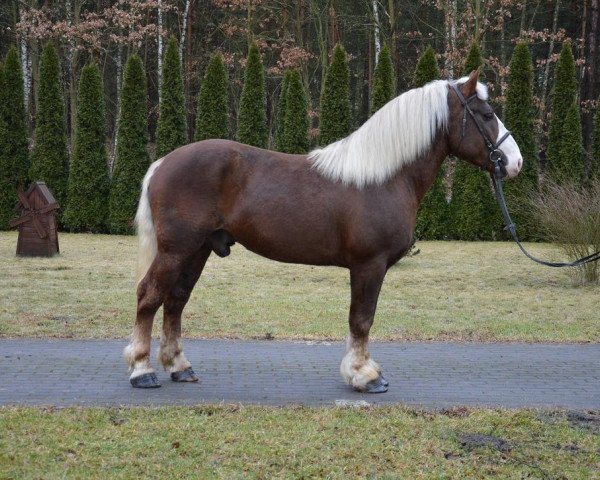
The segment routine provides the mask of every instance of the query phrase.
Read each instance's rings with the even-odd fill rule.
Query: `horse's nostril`
[[[518,161],[518,168],[521,169],[523,163],[523,159],[521,158],[519,158]]]

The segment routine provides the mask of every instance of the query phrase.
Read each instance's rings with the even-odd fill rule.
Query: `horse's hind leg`
[[[373,321],[379,294],[386,271],[386,265],[378,262],[374,262],[351,269],[351,302],[349,322],[350,334],[347,344],[347,350],[340,367],[340,371],[345,381],[359,391],[365,391],[371,393],[381,393],[387,391],[388,384],[381,374],[379,365],[371,359],[368,350],[368,337]]]
[[[171,372],[171,380],[179,382],[193,382],[199,380],[192,368],[191,364],[184,355],[181,343],[181,318],[182,312],[201,273],[211,252],[211,246],[206,242],[199,251],[187,262],[178,279],[167,295],[164,304],[163,332],[158,357],[160,363]]]
[[[185,258],[181,256],[159,251],[150,268],[145,276],[138,286],[137,293],[138,302],[135,322],[131,341],[124,351],[124,356],[131,368],[130,383],[136,388],[152,388],[160,386],[154,370],[150,363],[151,336],[153,320],[156,312],[179,277]]]

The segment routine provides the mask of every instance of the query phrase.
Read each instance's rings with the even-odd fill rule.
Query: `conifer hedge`
[[[452,189],[452,198],[449,210],[453,236],[458,239],[465,240],[490,240],[498,237],[502,226],[502,220],[491,189],[489,176],[465,160],[458,160],[453,178]],[[463,73],[467,75],[484,65],[478,43],[473,43],[466,60]]]
[[[4,64],[0,62],[0,231],[9,229],[9,222],[13,217],[12,207],[14,207],[13,196],[14,195],[12,183],[9,173],[10,169],[7,162],[8,158],[5,153],[7,150],[6,144],[7,134],[6,136],[7,128],[2,108],[5,96],[4,79]]]
[[[379,56],[377,65],[374,71],[372,101],[371,103],[370,116],[391,100],[395,95],[395,77],[392,59],[390,50],[388,46],[384,45],[381,49]]]
[[[243,143],[266,149],[268,140],[268,131],[266,113],[266,101],[265,78],[264,70],[258,46],[253,42],[249,49],[245,70],[244,83],[238,112],[237,131],[237,140]]]
[[[108,214],[109,176],[105,143],[106,138],[104,94],[102,80],[98,66],[94,64],[88,64],[82,68],[78,91],[75,135],[68,186],[67,206],[63,218],[65,224],[72,231],[86,231],[99,232],[105,229]]]
[[[225,68],[221,54],[217,53],[211,57],[200,90],[198,97],[197,113],[196,122],[195,141],[199,141],[212,138],[225,139],[229,138],[228,117],[228,85],[227,72]]]
[[[320,106],[320,145],[325,146],[349,135],[350,131],[350,108],[349,85],[349,68],[345,50],[342,45],[338,43],[334,48],[331,63],[327,71],[323,82]]]
[[[570,42],[566,41],[563,45],[561,51],[560,56],[555,68],[555,75],[554,84],[551,96],[551,113],[548,142],[546,157],[549,173],[563,170],[560,166],[561,160],[560,152],[563,145],[563,131],[568,111],[576,97],[577,90],[576,69],[575,63]]]
[[[580,113],[574,100],[567,111],[563,127],[562,126],[560,150],[558,152],[559,162],[554,162],[549,170],[549,174],[557,181],[572,180],[577,184],[582,185],[585,178],[585,173],[584,154]]]
[[[147,97],[146,76],[141,58],[136,53],[129,57],[125,69],[121,94],[121,103],[120,116],[118,122],[118,139],[115,162],[110,192],[109,217],[109,229],[111,233],[125,234],[133,233],[133,224],[144,174],[149,166],[149,159],[147,151],[148,134],[147,129]]]
[[[285,118],[287,94],[287,91],[291,74],[291,70],[286,70],[282,81],[277,108],[277,112],[275,140],[275,147],[277,151],[284,152],[284,136]]]
[[[534,240],[539,238],[538,229],[532,216],[532,212],[527,207],[527,198],[538,189],[538,159],[533,120],[534,116],[533,91],[533,67],[531,55],[527,43],[521,42],[515,48],[509,66],[508,86],[506,90],[505,121],[506,128],[511,131],[512,135],[520,149],[523,159],[523,167],[518,176],[505,182],[505,190],[509,203],[514,206],[511,210],[511,215],[517,227],[517,231],[521,240]]]
[[[8,222],[15,216],[14,207],[17,201],[16,186],[26,188],[28,180],[27,175],[29,167],[28,137],[21,66],[16,47],[14,46],[9,49],[4,62],[3,79],[0,91],[0,114],[4,130],[0,134],[0,230],[5,230],[9,228]]]
[[[60,67],[58,55],[53,43],[49,41],[43,51],[40,67],[37,111],[36,116],[35,140],[31,158],[31,166],[29,172],[29,178],[34,181],[45,181],[62,208],[66,207],[67,188],[69,163],[67,146],[65,110],[62,91],[60,83]]]
[[[159,109],[159,117],[156,135],[156,152],[157,158],[161,158],[177,148],[187,143],[187,123],[185,105],[184,89],[181,63],[177,41],[173,36],[168,41],[162,66],[162,76],[161,95]]]
[[[446,199],[446,189],[444,184],[445,170],[445,161],[437,175],[432,186],[426,194],[421,203],[417,216],[415,234],[415,239],[425,240],[442,239],[448,235],[448,205]],[[415,73],[415,86],[420,87],[431,81],[438,79],[440,73],[433,49],[428,47],[418,61]]]
[[[307,153],[309,146],[308,130],[309,126],[307,96],[298,70],[293,70],[290,75],[286,95],[282,151],[287,153],[300,154]]]
[[[430,45],[419,58],[415,72],[414,81],[415,87],[421,87],[431,81],[439,78],[440,74],[438,63],[433,49]]]

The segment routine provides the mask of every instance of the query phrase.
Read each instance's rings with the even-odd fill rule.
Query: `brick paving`
[[[372,343],[371,354],[382,366],[391,387],[387,393],[375,395],[361,394],[352,390],[342,382],[338,370],[344,347],[341,343],[264,341],[188,340],[184,342],[186,355],[201,378],[200,384],[174,384],[162,369],[157,372],[163,388],[147,390],[131,389],[121,354],[126,340],[60,340],[0,339],[0,405],[187,405],[203,403],[233,403],[279,405],[334,405],[344,401],[377,404],[400,403],[427,408],[444,408],[462,406],[544,407],[579,409],[600,409],[600,345],[411,343]],[[153,344],[153,359],[158,345]]]

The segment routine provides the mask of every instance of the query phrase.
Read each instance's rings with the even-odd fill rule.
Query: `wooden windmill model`
[[[37,256],[51,256],[59,252],[59,246],[57,232],[55,211],[60,207],[44,182],[34,182],[24,194],[22,190],[17,191],[19,201],[15,208],[20,211],[21,216],[9,223],[12,228],[17,227],[19,232],[16,255]]]

